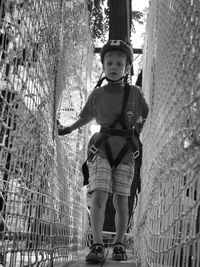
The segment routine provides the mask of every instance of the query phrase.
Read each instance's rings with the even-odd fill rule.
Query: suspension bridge
[[[90,127],[84,127],[65,137],[58,137],[56,120],[58,116],[62,124],[68,125],[75,121],[93,87],[92,68],[94,53],[94,46],[88,22],[88,6],[85,0],[0,0],[0,266],[10,267],[27,266],[49,266],[53,267],[84,266],[84,256],[92,239],[89,224],[89,215],[90,197],[86,188],[82,186],[81,166],[86,156],[86,149],[90,134]],[[129,229],[125,240],[129,257],[126,263],[113,263],[110,259],[111,244],[114,233],[104,232],[106,243],[107,259],[103,264],[107,266],[176,267],[200,267],[200,63],[200,33],[199,29],[200,19],[200,0],[151,0],[147,16],[146,33],[143,51],[143,71],[142,88],[150,109],[150,113],[142,133],[143,157],[141,172],[141,191],[133,208],[134,212],[131,217]]]

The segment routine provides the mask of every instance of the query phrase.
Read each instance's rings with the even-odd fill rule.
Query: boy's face
[[[103,69],[107,78],[111,80],[116,81],[122,77],[123,76],[124,76],[126,69],[126,65],[127,57],[125,53],[121,51],[115,50],[117,51],[110,51],[105,54],[104,59],[103,65]],[[120,80],[119,82],[121,82]]]

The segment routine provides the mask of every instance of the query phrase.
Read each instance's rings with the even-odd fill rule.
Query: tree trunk
[[[108,4],[110,9],[109,26],[109,40],[114,39],[120,39],[128,42],[130,41],[131,21],[131,4],[132,0],[108,0]]]

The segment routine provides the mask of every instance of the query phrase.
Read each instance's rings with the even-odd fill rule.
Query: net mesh
[[[6,266],[46,266],[57,262],[68,261],[74,257],[83,244],[87,219],[84,202],[85,196],[80,173],[80,165],[84,156],[87,129],[76,131],[70,138],[58,137],[56,131],[56,114],[58,113],[62,122],[67,124],[76,119],[86,97],[89,83],[91,60],[91,42],[88,25],[86,1],[38,0],[23,1],[19,0],[0,0],[0,125],[0,263]]]
[[[56,116],[63,125],[69,125],[75,121],[87,98],[91,72],[92,48],[88,25],[87,6],[84,0],[6,0],[0,0],[0,263],[6,266],[48,266],[68,261],[74,258],[83,245],[90,241],[88,225],[88,214],[86,200],[87,192],[83,189],[80,171],[80,165],[85,157],[88,134],[88,128],[83,128],[66,137],[58,137],[56,131]],[[199,18],[200,2],[196,0],[152,0],[149,11],[145,44],[143,89],[150,106],[150,114],[143,131],[143,147],[142,188],[132,221],[132,228],[128,237],[127,243],[142,266],[186,266],[198,267],[200,263],[200,152],[200,119]]]
[[[138,205],[135,212],[134,219],[135,248],[140,258],[143,266],[179,266],[196,267],[200,266],[200,149],[200,73],[199,62],[200,48],[199,19],[200,1],[190,0],[183,1],[179,0],[151,0],[147,23],[145,48],[143,89],[150,105],[150,114],[143,132],[143,146],[142,191]]]

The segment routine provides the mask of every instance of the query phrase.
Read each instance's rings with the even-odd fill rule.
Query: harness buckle
[[[98,150],[93,144],[90,148],[90,152],[93,154],[96,154]]]
[[[133,154],[133,158],[136,159],[138,157],[139,157],[140,154],[139,150],[136,150]]]

